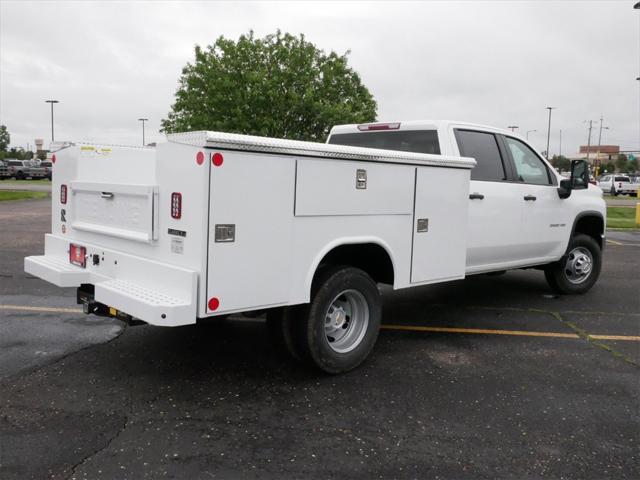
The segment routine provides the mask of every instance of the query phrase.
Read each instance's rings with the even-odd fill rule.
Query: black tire
[[[343,266],[327,267],[317,276],[312,287],[312,300],[307,309],[307,315],[297,320],[293,326],[294,338],[297,347],[305,360],[326,373],[337,374],[349,371],[357,367],[367,358],[374,346],[380,329],[382,306],[381,297],[377,285],[367,273],[357,268]],[[328,334],[324,327],[335,328],[334,333]],[[335,314],[331,321],[325,322],[333,310]]]
[[[598,243],[590,236],[583,234],[576,234],[571,239],[565,255],[562,259],[549,265],[545,269],[545,277],[551,288],[556,292],[564,294],[583,294],[590,290],[596,282],[601,271],[602,253]],[[580,265],[580,257],[583,255],[590,256],[590,268],[588,274],[584,274],[584,278],[580,279],[580,275],[576,275],[576,270],[584,269],[584,262],[582,262],[583,267],[576,266],[576,269],[569,265]]]
[[[293,307],[285,307],[273,309],[268,311],[266,321],[268,334],[271,341],[277,351],[292,358],[297,361],[303,361],[303,355],[298,346],[295,336],[293,325],[296,320],[300,321],[304,313],[304,306],[295,306]]]
[[[18,171],[15,176],[16,180],[24,180],[26,178],[23,172],[19,171]]]

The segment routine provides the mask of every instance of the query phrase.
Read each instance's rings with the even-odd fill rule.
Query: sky
[[[574,154],[588,139],[588,120],[593,120],[592,144],[598,144],[599,120],[603,115],[602,144],[619,144],[623,150],[640,150],[640,55],[640,10],[633,10],[634,1],[394,1],[328,2],[104,1],[24,1],[0,0],[0,123],[8,126],[13,146],[32,147],[35,138],[51,139],[50,106],[43,101],[55,98],[55,139],[135,145],[141,144],[142,130],[138,118],[147,117],[146,142],[163,142],[159,123],[170,111],[182,67],[193,60],[194,45],[211,45],[219,35],[234,39],[252,29],[258,37],[280,30],[300,34],[324,50],[349,53],[349,62],[378,101],[378,120],[456,119],[502,127],[517,125],[539,151],[546,150],[548,106],[553,106],[550,153]]]

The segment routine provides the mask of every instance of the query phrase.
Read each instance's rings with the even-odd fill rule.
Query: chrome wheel
[[[584,282],[590,275],[593,269],[593,258],[591,253],[586,247],[576,247],[568,255],[564,270],[567,278],[572,284],[579,284]]]
[[[336,296],[331,303],[326,312],[324,322],[324,326],[325,338],[330,348],[338,353],[348,353],[357,347],[361,342],[366,333],[369,322],[369,307],[363,294],[356,290],[345,290]]]

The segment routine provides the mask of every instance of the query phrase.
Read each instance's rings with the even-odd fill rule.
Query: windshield
[[[440,154],[440,150],[437,132],[436,130],[396,130],[394,131],[379,131],[354,133],[332,134],[328,142],[330,144],[401,151],[418,153],[435,154]]]

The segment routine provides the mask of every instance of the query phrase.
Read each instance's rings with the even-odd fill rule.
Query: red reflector
[[[214,166],[220,166],[222,165],[224,160],[223,155],[219,153],[215,153],[212,157],[212,162]]]
[[[399,122],[395,123],[390,123],[368,124],[358,125],[358,130],[363,131],[389,130],[396,130],[400,128],[400,123]]]
[[[175,219],[180,219],[181,217],[182,201],[182,197],[181,193],[173,192],[171,196],[171,217]]]
[[[199,151],[196,156],[196,162],[198,165],[202,165],[204,161],[205,157],[203,152]]]
[[[214,311],[218,309],[220,304],[219,299],[215,297],[212,297],[208,302],[208,309]]]
[[[56,156],[54,153],[51,158],[52,163],[55,163],[56,161]]]
[[[60,188],[60,203],[62,204],[66,204],[67,202],[67,187],[64,183]]]
[[[84,268],[86,267],[86,248],[75,244],[70,244],[69,255],[69,259],[70,263]]]

